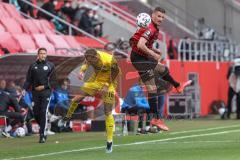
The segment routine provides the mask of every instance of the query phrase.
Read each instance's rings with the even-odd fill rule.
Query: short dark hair
[[[94,49],[87,49],[85,52],[85,56],[92,55],[92,56],[97,55],[97,51]]]
[[[41,50],[43,50],[47,52],[47,49],[42,47],[43,48],[39,48],[37,52],[39,54]]]
[[[160,7],[156,7],[153,11],[152,13],[160,11],[159,12],[166,14],[164,13],[166,13],[165,9]]]

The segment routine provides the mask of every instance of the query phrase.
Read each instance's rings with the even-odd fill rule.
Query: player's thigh
[[[151,80],[150,78],[149,80],[144,82],[145,85],[147,89],[148,93],[156,93],[157,92],[157,88],[155,83],[155,79],[154,76]]]
[[[156,66],[155,67],[154,71],[156,71],[162,73],[165,71],[166,66],[163,64],[159,62],[158,62]]]
[[[115,103],[115,87],[112,85],[110,85],[110,86],[107,93],[103,96],[103,102],[106,104],[108,104],[108,106],[113,106]]]
[[[80,87],[82,88],[80,88],[82,92],[83,92],[90,95],[95,95],[97,91],[98,91],[102,88],[102,84],[96,81],[92,81],[94,82],[85,82],[83,86]]]

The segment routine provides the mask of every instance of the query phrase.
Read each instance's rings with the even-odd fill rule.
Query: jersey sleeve
[[[141,37],[146,38],[144,39],[149,40],[152,35],[153,35],[153,32],[149,27],[142,35]]]

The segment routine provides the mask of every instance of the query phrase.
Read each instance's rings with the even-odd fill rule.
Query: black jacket
[[[9,106],[14,107],[15,111],[16,112],[20,112],[20,107],[18,102],[16,98],[16,97],[13,96],[9,93],[5,91],[0,90],[0,113],[7,112]]]
[[[41,62],[37,60],[36,62],[35,62],[31,65],[30,66],[28,70],[27,77],[23,88],[26,90],[28,90],[31,86],[33,91],[34,89],[34,88],[39,86],[43,84],[45,89],[50,89],[49,79],[52,74],[54,74],[54,68],[55,68],[54,64],[48,61],[45,61]]]

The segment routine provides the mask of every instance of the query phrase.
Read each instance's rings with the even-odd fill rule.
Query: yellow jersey
[[[103,51],[97,51],[98,54],[100,58],[97,64],[96,65],[88,64],[87,62],[81,67],[80,72],[86,72],[89,68],[91,66],[93,67],[94,73],[90,75],[92,76],[86,81],[96,81],[108,83],[116,83],[111,80],[111,76],[112,68],[117,67],[118,67],[118,65],[116,59],[111,55]],[[116,81],[115,79],[114,81]]]

